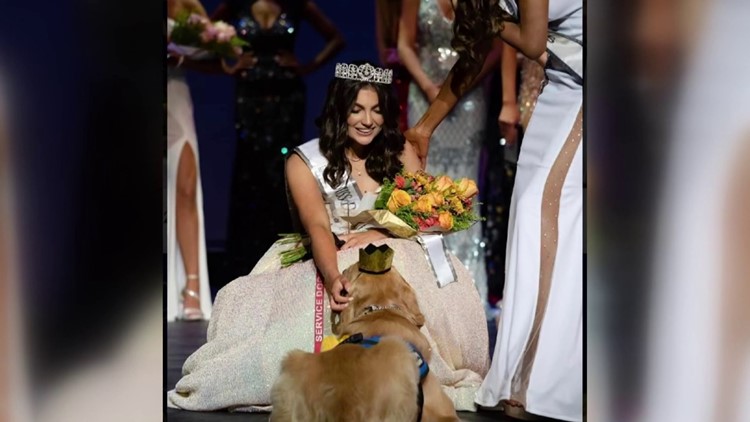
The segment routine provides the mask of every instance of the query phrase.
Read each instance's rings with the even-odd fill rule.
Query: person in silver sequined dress
[[[412,76],[408,99],[408,121],[411,128],[425,112],[438,93],[441,84],[459,57],[451,46],[454,4],[449,0],[405,0],[403,4],[400,22],[398,49],[401,60]],[[453,178],[466,177],[477,179],[479,175],[480,154],[484,138],[486,120],[488,88],[481,82],[462,97],[459,103],[432,135],[430,159],[426,171],[431,174],[447,174]],[[481,224],[476,224],[469,230],[446,237],[446,242],[451,250],[471,272],[483,301],[487,302],[487,277],[485,263],[485,246]],[[494,69],[500,56],[499,41],[489,58],[484,69]]]

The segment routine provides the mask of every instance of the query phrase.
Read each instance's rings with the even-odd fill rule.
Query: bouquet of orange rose
[[[474,201],[478,191],[476,184],[473,180],[465,178],[455,181],[444,175],[436,177],[423,172],[411,173],[402,171],[391,180],[385,178],[373,210],[364,211],[353,217],[341,217],[355,227],[368,226],[387,230],[395,236],[401,238],[413,238],[422,233],[449,233],[467,229],[481,219],[473,210]],[[309,236],[296,233],[279,234],[281,238],[277,243],[288,246],[279,253],[281,266],[286,267],[312,257],[311,244]]]
[[[433,232],[448,233],[467,229],[482,219],[472,210],[478,190],[476,184],[473,180],[466,178],[454,181],[449,176],[443,175],[436,177],[421,171],[416,173],[402,172],[395,176],[393,180],[385,179],[375,204],[374,210],[365,211],[354,217],[342,217],[354,226],[365,224],[386,229],[397,237],[410,238],[421,232]]]
[[[196,60],[207,59],[215,57],[236,57],[242,53],[242,47],[250,44],[237,36],[234,27],[222,21],[213,21],[203,16],[185,11],[176,16],[168,31],[169,43],[167,48],[170,52]]]

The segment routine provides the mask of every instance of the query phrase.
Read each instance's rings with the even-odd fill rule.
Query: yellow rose
[[[402,207],[411,203],[411,199],[410,195],[406,192],[402,190],[398,189],[394,189],[387,203],[387,207],[390,211],[395,213],[397,209]]]
[[[433,192],[427,195],[431,196],[433,201],[435,205],[439,207],[443,205],[444,203],[444,197],[441,193],[437,193]]]
[[[434,190],[438,192],[444,192],[450,188],[453,184],[453,182],[449,176],[443,175],[436,179],[435,180],[432,185]]]
[[[467,178],[463,178],[458,182],[457,187],[457,192],[459,196],[463,199],[467,199],[472,197],[478,193],[478,189],[475,182],[472,180]]]
[[[413,208],[416,212],[427,213],[432,213],[432,208],[435,204],[433,197],[430,195],[422,195],[417,201]]]
[[[459,214],[464,212],[464,209],[463,204],[459,198],[457,197],[452,197],[450,200],[450,204],[453,210],[457,213]]]
[[[451,230],[453,227],[454,223],[452,215],[448,212],[443,212],[439,214],[438,219],[439,223],[441,227],[442,228],[446,230]]]
[[[420,186],[426,187],[429,182],[429,180],[428,176],[425,172],[421,171],[418,171],[414,178]]]

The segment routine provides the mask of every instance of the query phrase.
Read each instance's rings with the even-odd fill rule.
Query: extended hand
[[[513,145],[517,142],[518,132],[517,126],[520,121],[520,111],[517,103],[513,102],[514,103],[503,103],[498,119],[498,123],[501,135],[506,139],[506,145]]]
[[[427,157],[429,147],[430,133],[423,132],[417,125],[404,132],[405,139],[412,144],[421,162],[422,170],[426,169]]]
[[[294,54],[285,50],[281,50],[273,59],[282,67],[289,68],[291,69],[301,76],[303,76],[311,72],[310,66],[304,66],[300,64],[298,60]]]
[[[351,285],[349,280],[343,275],[340,275],[330,283],[326,281],[325,285],[328,291],[331,309],[337,312],[343,311],[348,306],[348,302],[351,300],[348,294],[351,290]]]
[[[185,57],[174,53],[170,53],[167,58],[167,63],[169,67],[180,67],[183,63],[185,59]]]
[[[366,230],[368,231],[355,233],[340,236],[338,237],[346,243],[341,248],[341,250],[345,250],[355,248],[364,248],[369,244],[387,238],[388,236],[377,230]]]
[[[245,52],[237,58],[237,60],[231,67],[223,58],[221,62],[222,67],[227,74],[233,75],[237,72],[241,70],[253,68],[257,64],[258,60],[252,52]]]

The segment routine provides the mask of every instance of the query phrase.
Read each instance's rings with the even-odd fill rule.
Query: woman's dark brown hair
[[[346,79],[334,78],[328,86],[327,96],[321,116],[315,121],[320,130],[319,143],[321,152],[329,162],[323,174],[325,181],[334,188],[342,184],[344,175],[351,170],[345,151],[349,142],[347,120],[361,89],[370,89],[377,92],[380,112],[385,120],[380,132],[369,146],[369,154],[366,163],[366,172],[375,180],[381,183],[384,178],[392,178],[400,171],[402,164],[399,158],[404,149],[405,140],[398,127],[399,107],[390,85]]]
[[[453,28],[454,34],[451,45],[461,58],[455,66],[451,88],[456,94],[463,93],[479,72],[490,49],[493,38],[498,36],[504,28],[504,22],[515,20],[512,16],[505,12],[495,0],[458,0],[455,9],[455,18]]]

